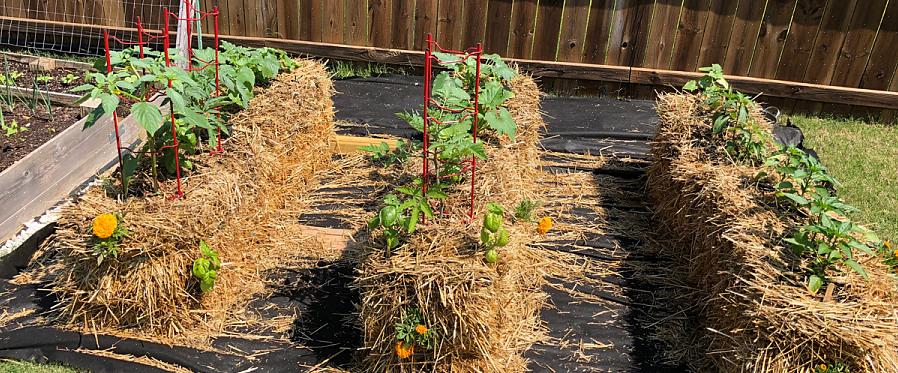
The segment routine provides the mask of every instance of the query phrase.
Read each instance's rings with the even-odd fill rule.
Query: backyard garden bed
[[[683,282],[696,289],[684,302],[705,305],[692,317],[692,333],[674,338],[678,341],[699,340],[686,355],[698,357],[690,362],[696,370],[775,372],[800,371],[833,372],[848,368],[852,371],[894,371],[898,369],[896,305],[895,260],[891,250],[871,232],[849,220],[851,209],[832,193],[834,182],[822,166],[802,150],[774,143],[770,124],[755,105],[728,90],[725,83],[706,78],[697,85],[705,91],[698,94],[670,94],[659,97],[658,110],[661,123],[653,150],[656,161],[649,171],[648,187],[660,222],[672,240],[667,253],[678,260]],[[680,350],[689,343],[677,342]]]

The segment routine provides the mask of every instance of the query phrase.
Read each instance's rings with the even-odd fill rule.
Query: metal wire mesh
[[[88,56],[96,56],[104,53],[103,32],[108,31],[111,35],[123,40],[130,41],[136,39],[136,23],[139,18],[145,29],[152,30],[161,30],[163,20],[163,9],[167,8],[174,13],[178,12],[179,0],[47,0],[41,1],[19,0],[2,0],[0,7],[0,46],[11,48],[20,48]]]

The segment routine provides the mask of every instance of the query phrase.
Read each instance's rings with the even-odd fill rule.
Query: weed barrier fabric
[[[648,141],[653,137],[657,122],[653,102],[649,100],[620,100],[610,97],[568,97],[546,96],[541,99],[541,107],[547,128],[540,141],[541,145],[550,151],[638,158],[646,159],[649,151]],[[387,135],[405,138],[419,138],[420,134],[397,117],[396,113],[420,107],[423,101],[423,78],[419,76],[387,75],[379,77],[342,79],[334,82],[337,92],[333,100],[337,108],[336,119],[351,123],[338,129],[339,133],[358,136]]]

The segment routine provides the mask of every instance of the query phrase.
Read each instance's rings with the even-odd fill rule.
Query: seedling
[[[3,120],[2,113],[0,113],[0,129],[4,130],[7,137],[11,137],[15,135],[28,130],[27,127],[20,126],[14,118],[11,122],[7,123]]]
[[[37,76],[36,79],[38,82],[45,83],[45,84],[56,79],[52,76],[48,75],[39,75],[41,76]]]
[[[528,198],[524,198],[516,207],[514,216],[516,220],[521,221],[527,222],[531,222],[533,218],[533,213],[537,206],[538,206],[536,202],[532,201]]]
[[[191,273],[199,282],[201,291],[205,294],[213,290],[217,277],[217,271],[221,269],[221,264],[218,252],[210,248],[205,241],[201,240],[199,246],[201,257],[194,260]]]
[[[60,78],[61,83],[68,86],[72,84],[79,78],[74,75],[75,74],[69,73],[65,76]]]

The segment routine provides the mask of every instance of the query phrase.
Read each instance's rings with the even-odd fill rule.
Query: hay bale
[[[890,269],[877,258],[864,255],[860,260],[872,279],[867,281],[852,271],[843,272],[830,279],[837,286],[831,301],[824,301],[822,294],[814,295],[806,290],[803,277],[808,267],[779,241],[804,222],[777,211],[763,191],[757,190],[754,178],[759,169],[717,161],[706,141],[711,125],[708,114],[701,111],[698,96],[670,94],[660,96],[657,107],[661,124],[652,150],[656,160],[648,172],[648,189],[663,227],[674,240],[669,250],[686,271],[687,282],[699,291],[693,300],[704,304],[697,319],[702,321],[699,345],[708,361],[696,364],[699,370],[770,372],[812,371],[819,364],[832,361],[845,362],[853,371],[898,372],[898,321],[896,284]],[[754,113],[757,120],[763,120],[759,113]]]
[[[121,201],[107,195],[102,188],[91,188],[84,196],[61,212],[57,233],[49,244],[64,265],[52,282],[51,289],[59,301],[55,308],[60,320],[70,325],[96,331],[134,330],[160,336],[175,337],[190,329],[213,332],[223,327],[227,315],[263,288],[260,272],[280,261],[279,254],[290,250],[273,238],[283,237],[285,221],[296,220],[297,210],[316,173],[329,166],[335,138],[333,129],[332,84],[323,66],[313,61],[299,60],[297,70],[281,75],[251,101],[249,108],[232,118],[233,132],[223,155],[202,157],[196,170],[184,180],[185,199],[171,200],[165,196],[135,197]],[[129,232],[120,244],[118,257],[98,263],[91,246],[91,220],[106,211],[120,213]],[[200,298],[197,284],[189,271],[193,261],[199,256],[198,245],[204,239],[220,254],[223,264],[214,292]]]
[[[442,371],[517,372],[526,370],[527,363],[521,353],[545,334],[538,313],[547,298],[541,289],[546,282],[543,276],[549,259],[527,245],[537,239],[534,225],[522,222],[512,224],[507,217],[505,225],[511,236],[510,244],[500,249],[500,262],[494,267],[483,262],[483,250],[478,247],[481,220],[466,220],[469,203],[467,186],[459,186],[441,205],[445,214],[426,225],[391,256],[387,257],[380,242],[368,241],[356,284],[362,296],[359,312],[364,332],[364,357],[361,365],[367,371],[420,371],[424,369]],[[544,125],[539,110],[540,93],[531,78],[520,77],[509,84],[516,95],[507,105],[518,126],[516,141],[502,140],[486,146],[488,160],[479,163],[475,189],[477,212],[488,202],[501,203],[509,214],[523,198],[538,200],[540,173],[539,167],[538,130]],[[411,307],[417,307],[439,335],[438,344],[432,351],[420,351],[407,360],[396,357],[394,327]],[[421,163],[407,162],[405,170],[395,180],[416,175]]]

